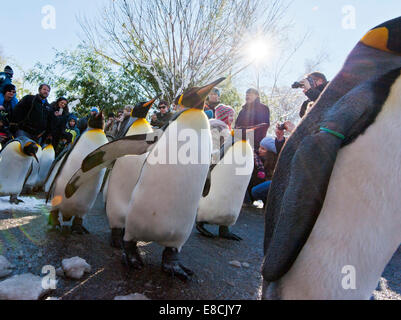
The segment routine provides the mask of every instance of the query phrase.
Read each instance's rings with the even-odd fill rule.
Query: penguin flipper
[[[380,78],[375,78],[364,82],[352,90],[336,102],[322,117],[323,121],[316,128],[316,133],[304,136],[297,149],[293,150],[286,145],[280,154],[279,162],[288,157],[292,157],[291,167],[281,168],[278,164],[269,193],[265,215],[265,255],[263,263],[262,272],[265,282],[275,282],[288,272],[308,239],[322,208],[338,152],[340,148],[352,142],[372,124],[389,94],[391,86],[400,75],[400,69],[396,69]],[[281,189],[282,182],[280,169],[286,170],[289,174],[289,181],[279,203],[270,206],[271,201]],[[320,126],[343,134],[346,138],[342,140],[336,136],[324,131],[319,131]],[[303,130],[302,123],[296,130]],[[313,111],[305,117],[312,116]]]
[[[156,131],[148,134],[133,135],[122,138],[108,143],[100,147],[91,153],[83,160],[81,168],[75,173],[66,186],[65,191],[65,195],[67,199],[72,197],[82,184],[90,178],[100,172],[102,169],[112,167],[116,159],[128,155],[140,155],[149,151],[154,143],[157,141],[161,131]]]

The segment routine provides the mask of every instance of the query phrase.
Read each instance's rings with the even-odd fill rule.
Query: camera
[[[299,82],[294,82],[291,87],[293,88],[291,89],[295,89],[302,88],[305,86]]]
[[[292,85],[292,87],[293,89],[304,88],[304,84],[303,84],[299,82],[294,82]],[[316,87],[315,86],[314,81],[312,78],[309,77],[305,79],[308,80],[311,87],[312,88]]]

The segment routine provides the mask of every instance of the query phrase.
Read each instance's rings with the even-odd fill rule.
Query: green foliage
[[[113,65],[110,61],[90,49],[80,45],[75,51],[57,51],[53,62],[47,65],[37,63],[34,68],[26,75],[25,80],[36,85],[43,82],[51,85],[57,97],[65,96],[70,102],[70,108],[80,116],[86,115],[89,111],[91,107],[96,106],[104,110],[105,113],[114,112],[128,104],[135,104],[139,101],[149,99],[152,95],[152,90],[146,92],[138,86],[138,81],[141,81],[141,85],[146,87],[149,82],[149,76],[139,67],[130,65],[122,66]]]

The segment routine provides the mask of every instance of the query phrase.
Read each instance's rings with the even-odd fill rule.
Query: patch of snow
[[[9,276],[12,272],[13,266],[4,256],[0,256],[0,278],[3,278]]]
[[[51,207],[50,203],[46,204],[44,199],[38,199],[34,197],[19,197],[19,199],[24,201],[24,202],[17,205],[15,204],[11,204],[9,201],[9,197],[0,197],[0,211],[12,210],[27,211],[40,211]]]
[[[145,295],[137,293],[136,293],[125,296],[117,296],[113,299],[116,300],[151,300],[145,296]]]
[[[85,272],[89,273],[91,270],[91,266],[83,259],[79,257],[72,257],[74,258],[66,259],[62,260],[62,268],[66,276],[73,279],[81,279]]]
[[[12,277],[4,281],[0,282],[0,300],[37,300],[45,294],[51,290],[42,288],[42,281],[41,277],[28,273],[29,274],[17,275]]]

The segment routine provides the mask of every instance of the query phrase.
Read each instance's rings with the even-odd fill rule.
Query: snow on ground
[[[32,212],[33,211],[40,211],[44,209],[47,209],[51,207],[50,203],[46,204],[44,199],[38,199],[34,197],[19,197],[18,199],[22,200],[25,202],[19,204],[19,205],[9,203],[9,197],[0,197],[0,211],[13,210],[23,211],[28,210]]]

